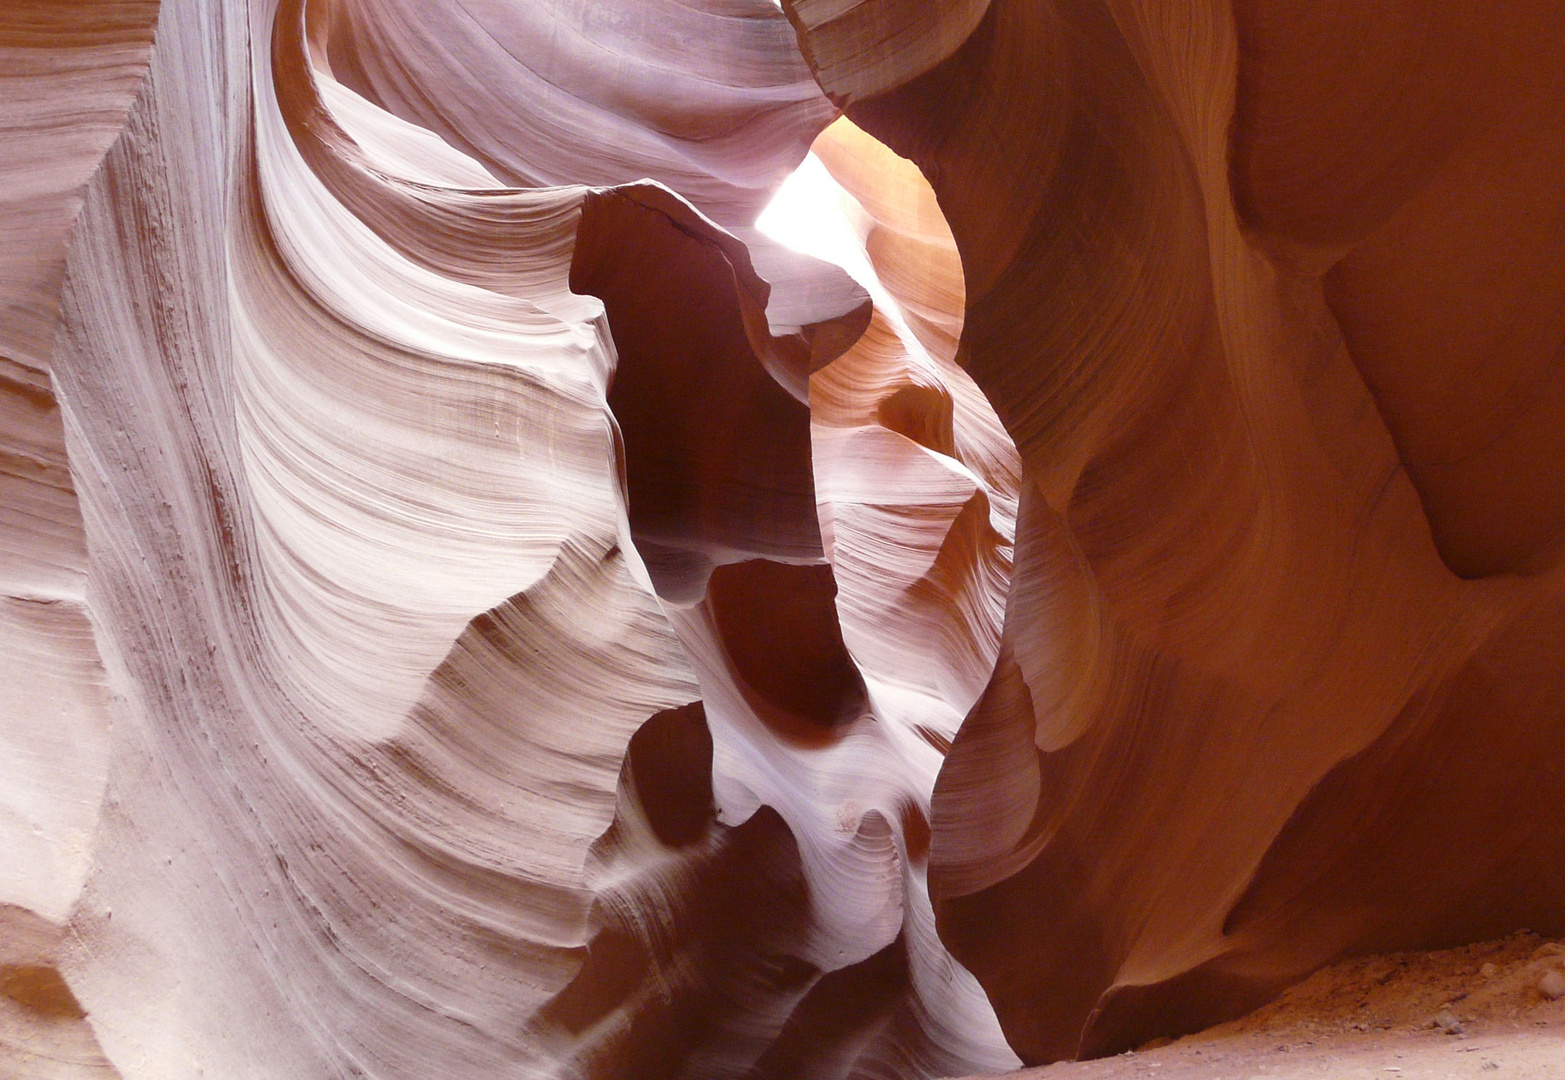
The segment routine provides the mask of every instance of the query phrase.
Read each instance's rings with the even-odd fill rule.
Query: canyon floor
[[[1090,1062],[1063,1063],[1013,1074],[1007,1080],[1196,1080],[1281,1080],[1329,1078],[1333,1080],[1565,1080],[1565,996],[1552,1001],[1541,986],[1552,971],[1565,980],[1565,945],[1525,932],[1508,938],[1434,953],[1404,953],[1355,959],[1329,966],[1248,1017],[1161,1046]]]

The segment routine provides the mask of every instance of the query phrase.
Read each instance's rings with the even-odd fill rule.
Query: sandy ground
[[[1434,953],[1397,954],[1346,961],[1320,971],[1253,1015],[1162,1046],[1091,1062],[1063,1063],[1013,1074],[1007,1080],[1209,1080],[1264,1080],[1296,1078],[1343,1080],[1465,1080],[1565,1080],[1565,996],[1551,1001],[1540,986],[1551,971],[1565,978],[1565,946],[1524,932],[1505,939]]]

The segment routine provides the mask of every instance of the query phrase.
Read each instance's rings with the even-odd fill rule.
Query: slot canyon
[[[1565,1080],[1565,178],[1565,6],[1543,0],[3,0],[0,19],[0,1080],[936,1080],[955,1077],[1478,1077]]]

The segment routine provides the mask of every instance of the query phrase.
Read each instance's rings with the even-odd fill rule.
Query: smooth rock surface
[[[953,744],[932,799],[931,884],[942,938],[983,983],[1012,1045],[1029,1063],[1114,1052],[1243,1013],[1337,954],[1469,940],[1521,927],[1565,931],[1565,827],[1552,809],[1565,770],[1565,579],[1558,555],[1552,376],[1563,343],[1557,300],[1559,66],[1548,58],[1565,27],[1557,4],[1521,4],[1503,20],[1476,4],[1323,5],[995,0],[958,48],[932,68],[922,48],[875,60],[873,89],[850,96],[848,117],[927,174],[954,236],[966,282],[966,318],[956,358],[986,393],[1016,444],[1023,468],[1015,563],[997,670]],[[842,56],[879,3],[847,4],[829,21],[788,0],[807,57]],[[952,5],[942,16],[964,28],[971,13]],[[822,85],[850,85],[827,67]]]
[[[1565,929],[1565,627],[1564,312],[1565,18],[1552,1],[1379,4],[1124,0],[117,0],[9,5],[0,23],[0,1072],[28,1076],[941,1078],[1117,1053],[1241,1016],[1337,957]],[[1547,997],[1555,957],[1492,982]],[[1438,1013],[1469,1034],[1461,1002],[1419,1000],[1423,1030]]]

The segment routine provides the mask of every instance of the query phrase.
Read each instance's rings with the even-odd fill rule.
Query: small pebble
[[[1485,962],[1480,968],[1480,973],[1483,978],[1488,979],[1493,978],[1498,972],[1497,966],[1491,962]]]
[[[1550,971],[1543,976],[1538,985],[1539,991],[1550,1000],[1558,1000],[1565,996],[1565,975],[1557,971]]]
[[[1448,1035],[1456,1035],[1461,1033],[1463,1029],[1460,1020],[1448,1010],[1443,1010],[1435,1016],[1433,1023]]]

